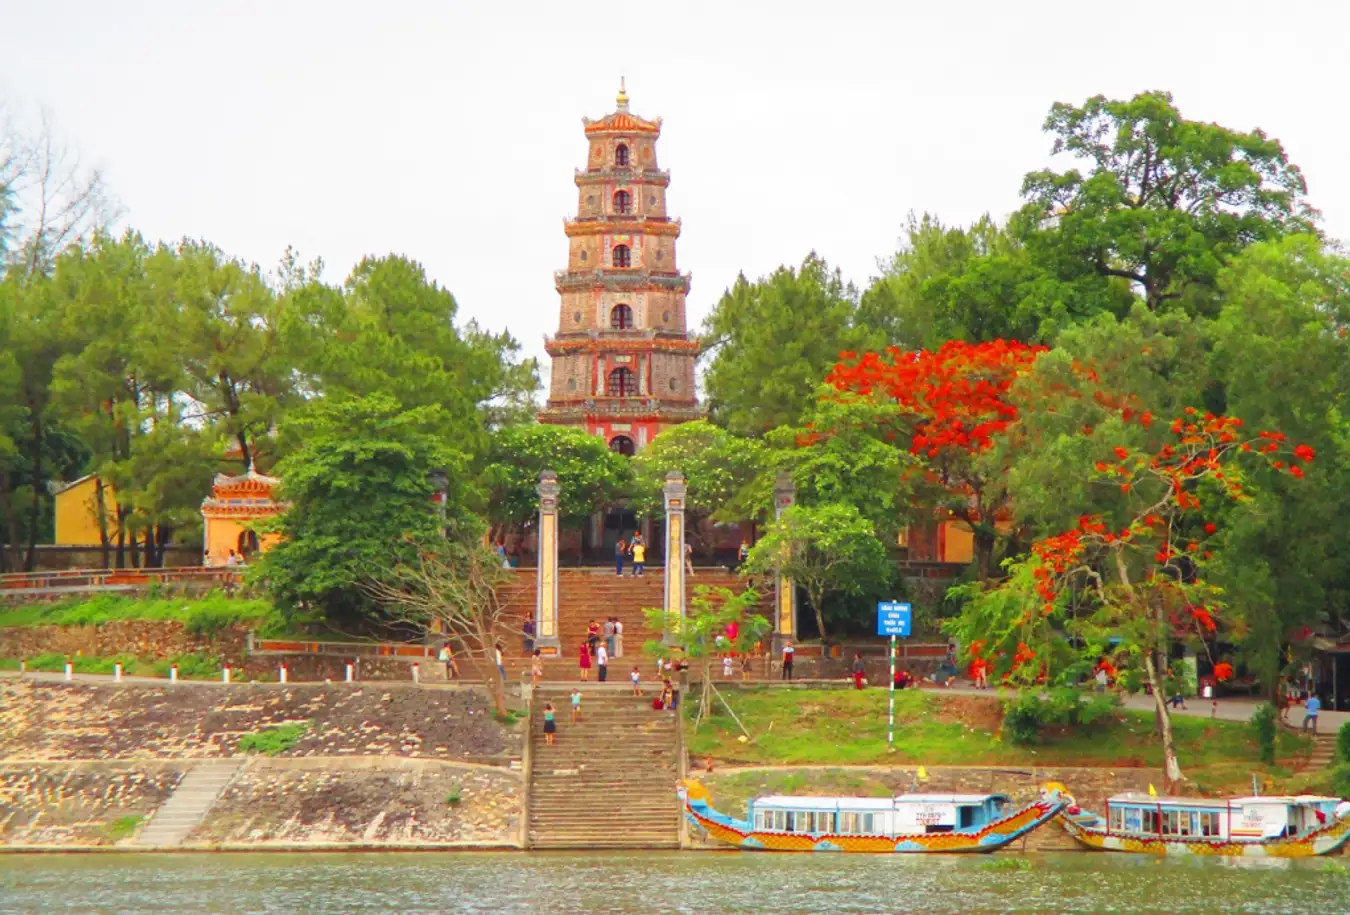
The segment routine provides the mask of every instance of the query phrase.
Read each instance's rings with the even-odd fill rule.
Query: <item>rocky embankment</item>
[[[520,726],[498,724],[484,695],[468,690],[436,690],[380,684],[294,685],[166,685],[67,683],[9,679],[0,683],[0,846],[64,848],[134,844],[193,768],[205,760],[234,759],[240,764],[227,785],[177,847],[509,847],[519,843],[523,793]],[[300,738],[271,757],[240,754],[239,738],[278,726],[304,723]]]

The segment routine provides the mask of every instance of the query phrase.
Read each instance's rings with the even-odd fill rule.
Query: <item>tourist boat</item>
[[[743,849],[786,851],[829,851],[887,853],[992,852],[1009,844],[1057,815],[1072,799],[1061,785],[1046,785],[1037,800],[1011,811],[1008,797],[1000,794],[903,794],[888,798],[780,796],[757,797],[749,803],[746,820],[739,820],[710,808],[705,787],[696,781],[683,783],[680,790],[687,819],[715,839]]]
[[[1166,797],[1134,792],[1115,795],[1107,801],[1105,817],[1070,806],[1058,818],[1071,837],[1089,849],[1138,853],[1265,857],[1300,857],[1331,854],[1350,839],[1350,804],[1338,798],[1308,795],[1239,797],[1226,800]]]

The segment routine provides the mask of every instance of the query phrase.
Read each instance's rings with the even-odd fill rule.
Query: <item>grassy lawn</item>
[[[895,753],[887,753],[887,690],[790,690],[762,688],[721,691],[753,738],[742,743],[740,730],[719,702],[714,704],[718,713],[703,722],[697,732],[689,722],[685,736],[690,754],[741,764],[842,766],[875,764],[980,765],[1161,766],[1161,749],[1153,730],[1152,714],[1125,710],[1094,724],[1048,731],[1037,746],[1021,747],[1002,742],[997,732],[1001,716],[997,699],[911,690],[896,692]],[[1229,765],[1249,774],[1257,762],[1257,748],[1251,730],[1243,723],[1179,716],[1172,719],[1183,770]],[[1280,755],[1286,757],[1305,750],[1308,743],[1296,735],[1281,734]]]
[[[234,623],[258,625],[279,620],[279,616],[269,601],[240,599],[214,593],[199,598],[166,598],[101,595],[45,604],[35,604],[7,610],[0,608],[0,627],[14,627],[95,625],[127,620],[180,621],[195,634],[210,635]]]

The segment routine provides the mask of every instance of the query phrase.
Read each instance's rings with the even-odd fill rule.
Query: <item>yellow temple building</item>
[[[54,506],[54,544],[66,546],[96,546],[102,543],[98,507],[98,493],[99,475],[90,474],[69,483],[52,485],[51,490]],[[110,542],[115,542],[118,536],[117,505],[115,493],[110,483],[103,486],[103,506],[107,532]]]
[[[212,495],[202,502],[204,564],[208,566],[232,565],[247,561],[253,554],[264,551],[280,540],[280,534],[256,532],[254,524],[283,513],[288,506],[274,498],[273,490],[281,482],[277,478],[261,474],[250,464],[248,471],[239,477],[219,474],[214,479]]]

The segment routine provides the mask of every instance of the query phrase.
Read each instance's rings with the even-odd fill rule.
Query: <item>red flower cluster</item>
[[[893,347],[882,354],[870,352],[857,357],[845,352],[826,380],[838,390],[866,394],[882,391],[916,418],[911,439],[911,452],[936,460],[949,451],[972,453],[992,447],[994,437],[1001,435],[1018,416],[1017,408],[1006,397],[1016,378],[1028,370],[1045,348],[1002,339],[981,343],[949,341],[936,351],[905,352]]]
[[[1231,664],[1227,662],[1220,662],[1214,666],[1214,675],[1216,679],[1221,682],[1231,679],[1233,675],[1233,668]]]

